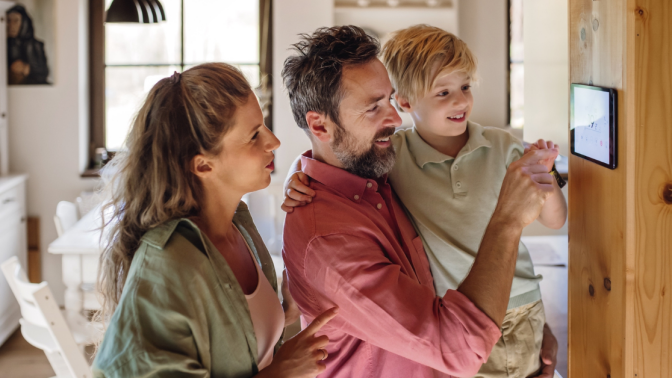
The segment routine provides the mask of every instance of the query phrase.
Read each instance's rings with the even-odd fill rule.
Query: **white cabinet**
[[[16,255],[24,269],[27,265],[27,250],[25,190],[26,175],[0,176],[0,264]],[[19,305],[9,287],[4,275],[0,280],[0,345],[14,332],[19,324],[20,312]]]

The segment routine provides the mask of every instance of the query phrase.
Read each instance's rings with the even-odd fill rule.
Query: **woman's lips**
[[[272,162],[270,163],[266,166],[266,168],[271,170],[272,172],[274,169],[274,161],[270,161]]]

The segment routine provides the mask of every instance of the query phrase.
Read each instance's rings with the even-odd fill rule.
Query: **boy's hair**
[[[436,79],[442,73],[465,72],[472,80],[476,80],[476,71],[477,63],[476,59],[464,41],[452,34],[439,28],[421,24],[397,31],[385,44],[383,48],[383,61],[388,71],[393,86],[398,94],[411,102],[423,96],[431,87]],[[431,71],[437,61],[440,68],[435,72]]]
[[[340,102],[343,96],[341,85],[342,72],[345,66],[364,64],[376,58],[380,51],[379,42],[357,26],[348,25],[328,28],[319,28],[312,35],[302,34],[300,42],[293,45],[296,54],[286,59],[281,73],[290,98],[290,102],[294,118],[300,128],[307,130],[306,114],[311,110],[325,115],[338,125],[339,121],[339,110]]]

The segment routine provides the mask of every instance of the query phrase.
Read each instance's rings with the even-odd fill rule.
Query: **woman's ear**
[[[192,158],[190,164],[190,168],[192,172],[198,177],[202,179],[207,178],[213,171],[212,163],[210,161],[206,156],[202,154],[198,154]]]
[[[407,98],[404,97],[399,95],[400,94],[395,94],[395,100],[399,106],[404,112],[409,113],[412,111],[411,105]]]
[[[331,132],[328,126],[326,121],[326,117],[322,114],[318,113],[314,111],[309,111],[306,115],[306,121],[308,125],[308,130],[310,134],[322,142],[326,143],[330,141],[331,137]]]

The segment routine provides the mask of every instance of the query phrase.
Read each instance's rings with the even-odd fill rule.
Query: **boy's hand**
[[[285,183],[284,190],[285,198],[281,207],[285,212],[289,213],[293,212],[294,207],[305,206],[306,204],[311,202],[316,193],[309,186],[310,178],[304,173],[300,171],[297,171],[289,177]]]
[[[530,151],[547,149],[551,150],[555,150],[555,155],[539,162],[539,164],[543,164],[547,167],[549,172],[550,172],[554,164],[555,159],[559,153],[559,146],[551,141],[544,141],[543,139],[539,139],[536,143],[530,144],[525,147],[524,154]]]

